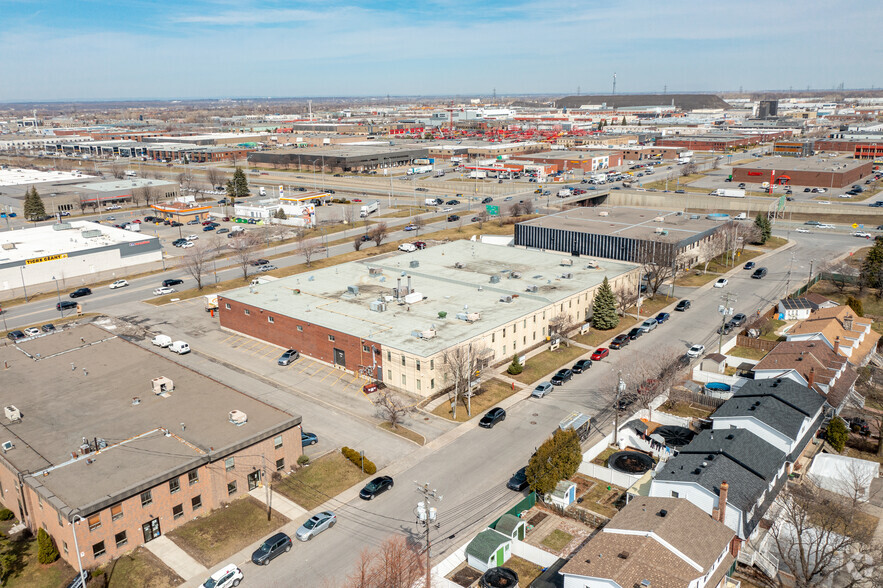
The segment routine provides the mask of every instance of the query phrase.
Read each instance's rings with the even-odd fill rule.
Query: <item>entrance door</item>
[[[496,553],[496,563],[497,567],[501,566],[505,563],[504,560],[504,546],[500,546]]]
[[[247,478],[248,486],[248,490],[250,491],[254,489],[259,485],[261,478],[261,473],[260,469],[248,474]]]
[[[142,530],[145,543],[157,538],[161,536],[161,532],[159,520],[160,519],[156,518],[142,525]]]
[[[345,353],[342,349],[333,348],[334,356],[334,361],[335,365],[338,365],[345,368],[346,362],[345,357]]]
[[[524,525],[519,525],[517,531],[517,533],[518,539],[523,541],[524,539],[525,528]]]

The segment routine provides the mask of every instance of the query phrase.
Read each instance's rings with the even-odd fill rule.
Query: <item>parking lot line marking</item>
[[[238,339],[240,338],[236,335],[231,334],[222,340],[222,343],[226,343],[232,339]]]
[[[330,376],[334,374],[334,370],[333,369],[329,369],[329,372],[319,381],[322,382]]]
[[[312,366],[311,362],[304,362],[304,367],[301,369],[300,369],[298,373],[303,373]]]

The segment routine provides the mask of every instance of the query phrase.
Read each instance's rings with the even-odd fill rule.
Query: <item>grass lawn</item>
[[[675,303],[678,299],[673,297],[669,297],[658,292],[653,298],[646,298],[642,299],[641,312],[642,316],[648,317],[656,314],[668,305]],[[637,307],[631,307],[625,312],[632,313],[637,313]]]
[[[760,349],[745,347],[736,345],[726,353],[729,355],[755,360],[761,360],[768,352]]]
[[[735,267],[732,263],[732,253],[727,258],[719,256],[711,261],[708,266],[708,271],[719,273],[726,273],[750,260],[768,252],[755,249],[744,249],[741,253],[737,252]]]
[[[379,425],[380,428],[410,440],[421,446],[425,444],[425,438],[421,435],[399,424],[395,429],[388,422],[384,422]]]
[[[777,332],[780,328],[786,324],[785,321],[777,319],[770,319],[770,326],[772,330],[768,333],[760,335],[759,338],[760,339],[771,341],[776,341],[780,339],[780,336]]]
[[[597,465],[603,466],[607,466],[607,461],[610,456],[619,451],[618,448],[612,447],[608,447],[600,454],[594,458],[591,462]]]
[[[61,586],[65,586],[76,577],[77,571],[60,559],[49,565],[39,564],[37,557],[37,543],[36,538],[18,541],[7,540],[5,534],[0,541],[0,550],[4,554],[9,554],[13,556],[13,563],[8,573],[4,571],[3,575],[4,581],[2,585],[8,588],[57,588]],[[12,525],[8,525],[3,527],[5,532]]]
[[[855,434],[851,434],[844,449],[843,455],[874,462],[883,463],[883,456],[877,456],[877,442],[875,439],[863,438]]]
[[[180,577],[149,551],[143,547],[139,547],[133,552],[125,555],[113,561],[106,570],[108,582],[108,588],[127,588],[137,586],[149,586],[153,588],[175,588],[183,583],[184,579]]]
[[[339,450],[325,455],[312,462],[307,466],[290,475],[273,485],[273,489],[308,510],[316,507],[367,477],[362,471],[339,452]]]
[[[512,556],[504,565],[517,573],[519,581],[519,586],[527,587],[542,573],[543,568],[533,563],[516,556]]]
[[[568,347],[562,345],[555,351],[547,350],[527,359],[526,364],[522,373],[516,376],[510,376],[516,380],[528,384],[537,381],[545,375],[566,365],[588,352],[585,348],[575,345]]]
[[[617,514],[618,510],[614,505],[620,498],[625,493],[625,489],[607,483],[587,476],[578,475],[576,476],[594,484],[590,488],[582,497],[583,499],[581,505],[582,507],[607,517],[611,518]]]
[[[772,235],[762,247],[768,249],[776,249],[785,245],[788,243],[788,240],[784,238],[773,236]]]
[[[573,535],[557,529],[555,529],[542,540],[541,544],[555,552],[560,552],[573,539]]]
[[[634,317],[627,315],[620,318],[618,325],[613,329],[605,331],[594,329],[583,335],[578,335],[571,338],[575,341],[588,346],[594,348],[611,339],[621,332],[624,332],[633,327],[639,320]]]
[[[290,519],[273,510],[271,521],[267,520],[266,507],[259,501],[249,495],[230,503],[223,507],[167,533],[167,537],[201,564],[207,567],[213,566],[287,523]]]
[[[425,207],[413,207],[397,207],[400,209],[393,211],[384,213],[380,216],[376,217],[377,219],[400,218],[408,217],[433,211]]]
[[[721,277],[720,274],[714,273],[713,272],[703,273],[701,269],[697,270],[691,270],[677,278],[675,284],[681,287],[697,287],[702,286]]]
[[[465,405],[458,405],[456,419],[452,417],[451,408],[449,402],[443,402],[432,411],[434,415],[458,422],[465,422],[477,416],[482,416],[485,411],[519,390],[517,386],[513,390],[511,385],[497,379],[491,379],[481,383],[481,393],[473,397],[471,402],[472,408],[472,416],[468,416]]]
[[[713,411],[698,404],[677,401],[675,402],[668,401],[656,410],[666,413],[687,418],[707,418]]]

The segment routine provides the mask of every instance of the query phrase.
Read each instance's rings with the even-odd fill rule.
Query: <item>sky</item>
[[[465,98],[492,95],[610,93],[615,72],[617,93],[761,90],[780,89],[881,88],[881,44],[874,42],[873,30],[883,18],[883,2],[863,0],[740,0],[733,2],[705,0],[635,0],[607,1],[471,0],[376,1],[140,0],[0,0],[0,102],[30,101],[331,96],[459,95]]]

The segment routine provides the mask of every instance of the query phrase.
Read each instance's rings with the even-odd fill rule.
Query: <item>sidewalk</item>
[[[204,579],[208,576],[208,572],[206,568],[200,564],[165,535],[161,536],[145,544],[144,547],[150,551],[166,565],[182,578],[198,577]]]

